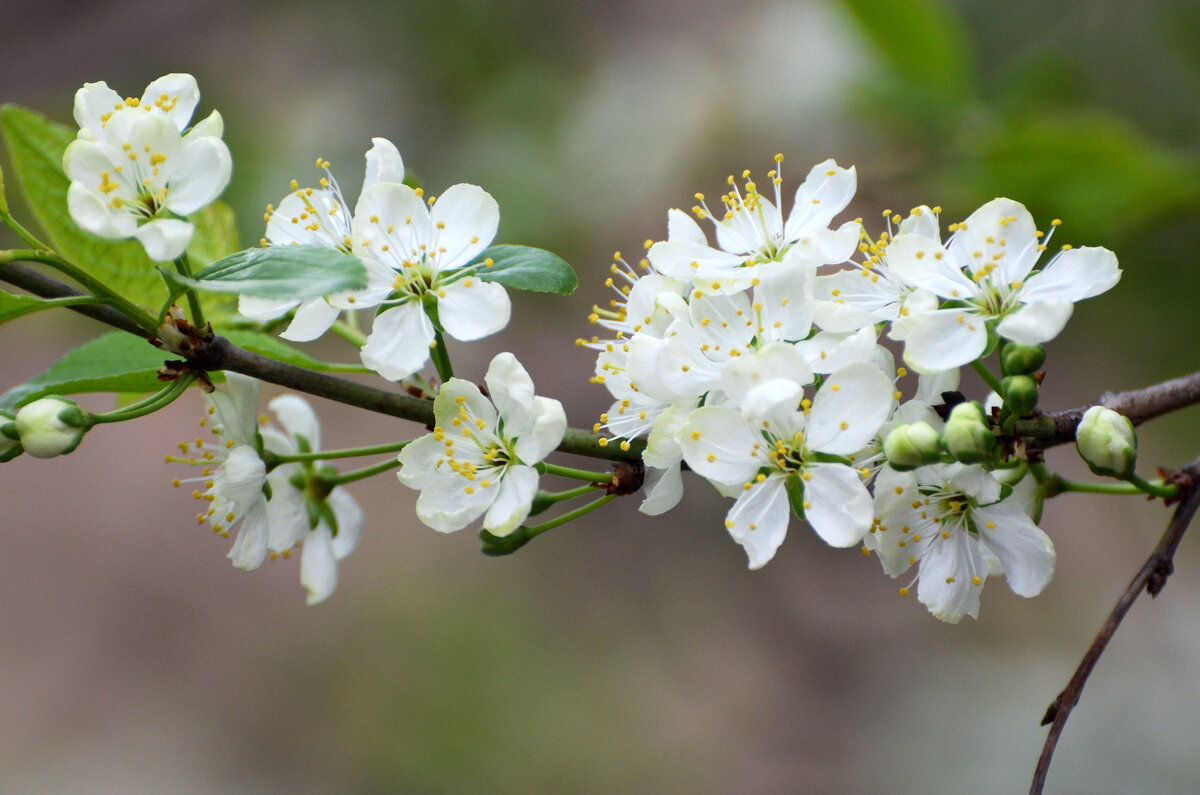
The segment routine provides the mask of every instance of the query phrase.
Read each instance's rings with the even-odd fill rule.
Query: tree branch
[[[1094,403],[1083,406],[1017,421],[1013,434],[1033,441],[1042,449],[1073,441],[1076,429],[1084,413],[1094,405],[1105,406],[1127,417],[1136,425],[1162,415],[1200,402],[1200,372],[1139,389],[1121,392],[1106,392]]]
[[[1119,599],[1085,654],[1068,684],[1049,707],[1042,721],[1042,725],[1051,724],[1030,788],[1031,795],[1042,793],[1052,756],[1069,715],[1078,702],[1087,679],[1125,616],[1144,588],[1153,598],[1162,590],[1173,570],[1173,557],[1180,542],[1200,504],[1200,457],[1183,469],[1187,492],[1178,506],[1160,541]],[[1117,398],[1132,393],[1117,393]]]
[[[193,363],[203,370],[231,370],[301,392],[429,426],[434,422],[432,401],[397,392],[384,390],[284,363],[238,347],[222,337],[216,335],[194,358]],[[600,435],[581,429],[568,429],[558,451],[609,461],[639,463],[645,446],[645,440],[634,440],[627,451],[617,445],[600,446]],[[13,264],[0,264],[0,278],[41,297],[54,298],[86,295],[65,284],[27,267]],[[122,313],[110,307],[93,305],[68,308],[122,330],[145,338],[145,332]]]

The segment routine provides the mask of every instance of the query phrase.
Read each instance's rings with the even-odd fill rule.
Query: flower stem
[[[126,421],[150,414],[167,406],[184,393],[194,380],[194,376],[189,373],[185,373],[158,392],[128,406],[106,413],[97,415],[93,414],[91,418],[94,424],[99,424]]]
[[[365,346],[367,340],[366,336],[362,332],[341,321],[334,323],[330,330],[335,334],[359,348]]]
[[[980,360],[975,360],[970,365],[985,383],[998,394],[1002,395],[1002,386],[1000,381]]]
[[[205,324],[203,312],[197,291],[193,288],[189,287],[186,292],[192,317],[191,323],[198,328],[203,328]],[[186,251],[174,260],[175,266],[180,275],[188,279],[192,279],[192,273]]]
[[[439,331],[435,330],[435,339],[431,354],[432,359],[439,376],[443,384],[453,377],[453,372],[451,364],[445,344],[443,334]]]
[[[283,463],[326,460],[392,453],[398,452],[409,444],[411,440],[401,442],[365,447],[328,451],[323,451],[289,454],[272,454],[274,462]]]
[[[593,485],[585,485],[577,488],[559,492],[554,492],[538,491],[535,500],[535,505],[547,507],[556,503],[593,493],[597,487]]]
[[[1180,488],[1176,485],[1166,485],[1159,481],[1151,482],[1143,479],[1135,473],[1131,473],[1128,478],[1129,483],[1144,492],[1153,496],[1168,499],[1178,496]]]
[[[538,535],[597,509],[616,498],[614,493],[599,498],[579,508],[536,526],[522,526],[505,536],[494,536],[485,529],[480,534],[483,544],[482,553],[491,556],[500,556],[510,554],[523,546]]]
[[[538,467],[545,474],[550,474],[573,479],[586,481],[592,483],[608,484],[612,482],[612,473],[595,472],[556,465],[543,462]]]
[[[393,457],[374,465],[362,469],[340,474],[336,476],[323,479],[330,487],[344,484],[368,478],[391,470],[400,466],[400,462]]]

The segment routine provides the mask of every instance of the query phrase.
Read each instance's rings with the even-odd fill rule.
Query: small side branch
[[[1153,598],[1162,590],[1173,571],[1173,557],[1180,542],[1200,504],[1200,457],[1185,468],[1183,474],[1187,490],[1158,544],[1123,593],[1088,649],[1068,684],[1049,707],[1042,721],[1042,725],[1050,724],[1050,729],[1035,771],[1030,790],[1031,795],[1042,793],[1051,760],[1059,738],[1072,711],[1078,702],[1087,679],[1128,611],[1144,588]]]

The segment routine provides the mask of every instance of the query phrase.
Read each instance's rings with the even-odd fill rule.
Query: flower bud
[[[1084,415],[1076,431],[1076,445],[1080,455],[1094,474],[1126,479],[1133,473],[1137,455],[1136,435],[1131,421],[1126,417],[1110,409],[1100,406],[1092,406]]]
[[[15,418],[15,428],[24,449],[29,455],[38,458],[49,458],[68,453],[75,449],[91,425],[90,417],[74,401],[58,396],[49,396],[35,401],[19,409]]]
[[[915,423],[896,425],[884,440],[883,449],[889,465],[897,471],[906,471],[930,464],[939,462],[942,457],[942,438],[934,428],[924,421]]]
[[[955,406],[948,419],[945,431],[946,446],[952,456],[958,461],[964,463],[977,463],[989,457],[996,443],[995,438],[978,403],[974,402],[964,402]]]
[[[21,454],[23,450],[16,427],[13,414],[6,411],[0,410],[0,463],[9,461]]]
[[[1028,414],[1036,407],[1038,400],[1038,386],[1034,378],[1028,375],[1011,375],[1002,380],[1002,393],[1005,405],[1014,416],[1022,417]]]
[[[1000,359],[1002,370],[1005,375],[1025,375],[1034,373],[1044,364],[1046,356],[1044,347],[1040,345],[1029,345],[1009,342],[1002,347],[1000,353]]]

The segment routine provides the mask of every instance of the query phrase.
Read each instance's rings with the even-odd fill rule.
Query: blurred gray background
[[[324,605],[306,609],[294,558],[245,574],[227,563],[228,543],[195,524],[192,499],[172,487],[163,455],[197,430],[198,394],[136,424],[98,428],[69,458],[4,465],[0,490],[0,790],[18,792],[404,791],[409,792],[1022,792],[1045,736],[1037,722],[1163,528],[1169,512],[1136,498],[1064,496],[1048,504],[1043,525],[1058,545],[1058,575],[1039,599],[1016,598],[999,578],[986,586],[980,620],[944,626],[858,552],[830,550],[797,522],[773,563],[753,573],[719,521],[727,502],[693,479],[685,505],[656,520],[638,515],[634,498],[546,535],[508,559],[480,556],[474,529],[447,538],[418,524],[411,495],[386,475],[353,488],[369,517],[361,549],[342,564],[339,591]],[[0,1],[0,96],[70,123],[73,92],[85,81],[105,80],[124,95],[171,70],[195,73],[203,95],[198,114],[221,110],[236,169],[226,198],[237,210],[244,246],[262,235],[262,208],[285,194],[289,178],[313,182],[315,157],[327,157],[353,202],[371,136],[388,136],[431,191],[462,181],[483,185],[501,204],[500,240],[549,247],[574,264],[582,283],[572,298],[515,297],[514,324],[500,336],[451,350],[459,373],[478,378],[495,351],[514,350],[543,393],[563,399],[573,426],[590,426],[608,402],[575,338],[593,334],[585,315],[599,301],[612,252],[664,237],[667,209],[722,190],[726,173],[764,172],[782,151],[789,194],[812,164],[830,156],[858,167],[860,191],[846,218],[860,216],[877,232],[881,210],[941,203],[948,223],[998,194],[1025,201],[1041,226],[1061,216],[1056,242],[1112,247],[1126,272],[1117,290],[1081,305],[1064,335],[1050,347],[1042,406],[1054,410],[1197,369],[1200,283],[1194,244],[1200,205],[1200,8],[1196,3],[1038,2],[582,2],[106,2]],[[1098,667],[1058,749],[1050,792],[1194,792],[1200,779],[1200,581],[1195,539],[1186,538],[1164,595],[1138,604]],[[3,389],[33,376],[97,328],[63,312],[29,318],[4,328]],[[1184,464],[1200,453],[1195,407],[1141,429],[1143,471]],[[327,448],[413,435],[403,424],[317,401]],[[312,349],[328,359],[351,360],[354,352],[332,340]],[[1050,464],[1080,476],[1070,450],[1057,451]]]

